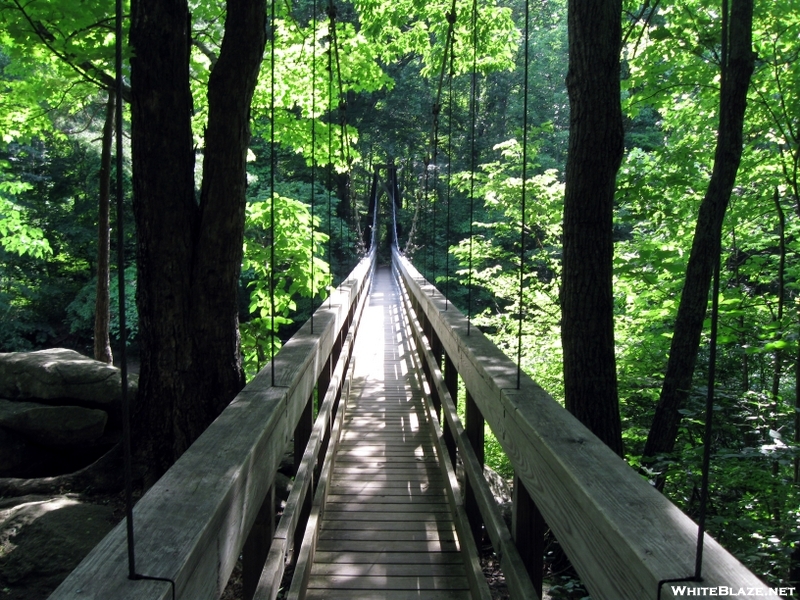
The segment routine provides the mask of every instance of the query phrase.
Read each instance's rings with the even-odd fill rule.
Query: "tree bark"
[[[753,0],[732,0],[728,31],[729,47],[728,64],[724,65],[720,97],[720,118],[717,144],[711,178],[700,208],[674,331],[666,373],[655,415],[644,450],[644,461],[651,461],[660,455],[671,453],[676,440],[681,415],[679,411],[689,395],[707,308],[711,278],[714,266],[720,254],[722,226],[742,155],[743,127],[747,93],[755,59],[752,49],[752,24]],[[663,477],[657,483],[663,488]]]
[[[194,152],[191,128],[192,100],[189,84],[190,18],[186,0],[133,0],[131,30],[132,123],[134,206],[138,237],[137,254],[138,275],[137,302],[140,318],[141,365],[139,395],[133,410],[134,454],[146,487],[150,486],[189,446],[243,387],[243,377],[239,349],[237,285],[241,262],[246,180],[245,163],[249,134],[249,107],[265,44],[266,5],[264,0],[228,0],[226,28],[218,62],[211,73],[208,90],[209,108],[202,187],[198,203],[194,185]]]
[[[97,284],[95,304],[94,339],[94,359],[110,364],[113,362],[109,331],[110,326],[110,212],[112,147],[114,136],[116,94],[109,89],[106,114],[102,137],[101,164],[99,176],[98,235],[97,270]]]
[[[623,454],[618,399],[613,320],[612,260],[613,256],[613,204],[616,176],[623,154],[623,128],[620,98],[621,1],[617,0],[570,0],[568,17],[570,58],[567,82],[571,112],[564,209],[561,303],[566,408],[618,454]]]

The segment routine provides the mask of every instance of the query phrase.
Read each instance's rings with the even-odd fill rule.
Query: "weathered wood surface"
[[[484,416],[512,462],[513,467],[580,574],[594,599],[625,600],[656,598],[659,581],[693,575],[697,528],[695,523],[645,481],[525,374],[517,391],[516,366],[474,326],[467,336],[467,319],[451,305],[395,250],[394,263],[408,290],[426,316]],[[686,583],[691,587],[757,588],[766,596],[769,588],[708,535],[704,544],[703,583]],[[673,598],[669,585],[664,586],[661,598]]]
[[[241,392],[219,417],[137,504],[134,510],[137,574],[174,580],[177,598],[196,600],[217,599],[224,588],[276,473],[283,452],[351,308],[364,290],[368,290],[374,267],[374,252],[356,267],[350,276],[316,313],[313,335],[308,322],[283,348],[275,358],[276,386],[272,385],[269,365]],[[51,595],[51,600],[167,600],[173,597],[170,583],[128,579],[126,530],[124,521],[110,533]]]
[[[486,530],[492,542],[494,551],[499,559],[512,599],[538,600],[539,596],[537,592],[502,516],[499,508],[483,475],[483,462],[473,449],[474,444],[460,421],[455,404],[438,364],[419,323],[415,317],[405,288],[400,281],[400,292],[409,315],[409,322],[418,350],[419,359],[425,362],[433,388],[438,396],[443,420],[447,423],[459,453],[467,480],[470,484]],[[469,393],[467,398],[468,408],[470,398]],[[478,421],[483,427],[483,420]],[[483,431],[479,432],[482,440]]]
[[[405,334],[400,305],[388,270],[379,271],[356,339],[354,355],[355,368],[341,436],[322,517],[305,598],[319,598],[456,599],[472,597],[453,517],[422,397],[424,392],[414,368],[413,343]]]

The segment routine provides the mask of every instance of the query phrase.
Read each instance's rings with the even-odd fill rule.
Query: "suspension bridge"
[[[594,599],[639,600],[676,597],[677,589],[699,588],[691,595],[777,595],[709,536],[703,539],[703,581],[693,581],[698,527],[524,374],[450,303],[414,268],[393,243],[391,264],[378,264],[374,220],[371,251],[314,315],[176,463],[138,502],[133,512],[137,578],[128,577],[128,538],[124,521],[95,548],[51,596],[52,600],[206,600],[220,597],[240,556],[243,562],[243,599],[489,599],[490,591],[480,565],[476,541],[487,537],[502,568],[512,599],[535,600],[542,597],[543,547],[546,530],[551,529]],[[508,528],[482,474],[484,425],[489,425],[514,467],[513,519]],[[279,522],[275,522],[275,477],[287,447],[295,453],[294,485]],[[460,386],[466,391],[464,423],[455,408]],[[377,218],[377,190],[370,211]],[[462,484],[456,476],[456,466],[464,471]]]

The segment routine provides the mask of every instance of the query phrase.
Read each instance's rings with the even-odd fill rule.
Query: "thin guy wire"
[[[314,262],[315,240],[315,228],[314,223],[315,209],[316,163],[316,58],[317,36],[317,13],[318,9],[317,0],[314,0],[313,4],[312,23],[312,80],[311,139],[311,205],[310,209],[311,217],[310,224],[311,236],[310,259],[311,283],[310,297],[311,305],[310,327],[312,336],[314,332],[315,267]]]
[[[702,479],[700,497],[698,521],[698,534],[694,575],[697,580],[701,580],[703,551],[705,533],[709,479],[711,445],[713,429],[713,411],[715,391],[717,347],[717,338],[719,315],[719,300],[721,249],[720,245],[714,271],[711,320],[709,367],[704,436],[704,447],[702,467]],[[721,93],[724,93],[728,70],[728,49],[729,39],[728,0],[722,0],[721,77]]]
[[[270,349],[271,383],[275,387],[275,362],[274,358],[275,340],[275,254],[276,246],[275,215],[275,171],[276,165],[275,126],[275,47],[276,43],[275,0],[271,1],[270,18],[272,31],[270,49],[271,58],[270,63],[270,88],[271,92],[270,113],[270,224],[271,237],[270,268],[270,316],[271,320],[270,331]]]
[[[115,46],[116,108],[115,112],[116,146],[116,175],[117,265],[119,309],[120,364],[122,404],[124,472],[126,507],[126,520],[129,579],[136,579],[132,489],[132,461],[130,411],[128,392],[127,359],[127,333],[125,291],[124,220],[123,190],[122,97],[123,86],[122,65],[123,13],[122,0],[116,0]]]
[[[470,167],[469,239],[468,284],[468,302],[467,335],[471,333],[472,309],[472,301],[473,239],[474,203],[475,172],[476,164],[475,148],[477,89],[477,0],[473,0],[472,13],[472,31],[473,59],[471,79],[470,104],[470,128],[471,134]]]
[[[330,287],[333,283],[334,267],[333,269],[332,224],[331,214],[332,210],[332,199],[333,171],[334,167],[332,143],[332,123],[329,123],[328,130],[328,196],[327,217],[328,239],[328,257],[331,280]],[[332,115],[333,105],[333,49],[335,45],[335,39],[336,21],[335,23],[336,9],[332,0],[328,4],[328,12],[330,23],[328,57],[328,93],[329,111]],[[332,300],[329,288],[328,300],[330,309]]]
[[[168,578],[136,574],[135,557],[135,543],[132,492],[132,462],[130,413],[127,366],[127,342],[125,260],[124,243],[124,211],[123,160],[124,156],[123,135],[123,78],[122,69],[123,9],[121,0],[115,1],[115,89],[116,183],[117,253],[119,318],[121,394],[123,429],[123,449],[127,544],[128,556],[129,580],[149,580],[170,583],[172,599],[176,599],[176,586],[174,581]]]
[[[521,384],[521,372],[523,328],[523,304],[524,282],[525,250],[526,200],[527,165],[528,149],[528,116],[529,66],[529,0],[525,0],[525,15],[524,72],[523,97],[523,143],[522,166],[521,211],[520,246],[519,293],[519,308],[517,362],[517,390]]]
[[[447,310],[449,305],[449,288],[450,284],[449,269],[450,264],[449,257],[449,249],[451,241],[451,184],[452,162],[452,134],[453,100],[453,77],[454,73],[452,53],[451,53],[450,66],[450,71],[448,85],[448,157],[446,199],[447,203],[446,230],[445,272],[445,310]]]

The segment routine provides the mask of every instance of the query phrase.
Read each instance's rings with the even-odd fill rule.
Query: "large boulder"
[[[37,443],[49,446],[84,446],[100,439],[103,435],[108,418],[106,411],[75,406],[52,406],[31,402],[14,402],[0,399],[0,427],[16,432]]]
[[[72,350],[60,348],[31,352],[0,353],[0,397],[12,400],[26,400],[33,399],[50,404],[63,405],[75,405],[106,410],[114,421],[121,417],[121,372],[116,367],[92,359]],[[131,398],[135,393],[136,379],[131,378]]]
[[[19,468],[26,464],[28,444],[24,438],[18,435],[0,428],[0,476],[4,476],[7,473],[13,473]]]

